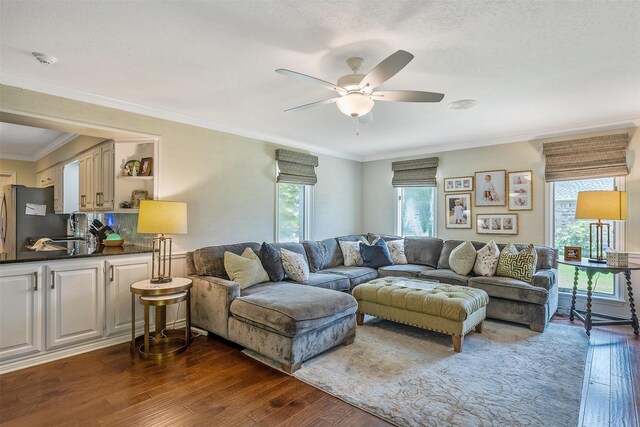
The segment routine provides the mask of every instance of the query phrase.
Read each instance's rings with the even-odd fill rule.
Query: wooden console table
[[[614,267],[604,264],[587,262],[587,260],[575,261],[558,260],[559,263],[575,267],[575,271],[572,296],[572,300],[570,312],[570,320],[572,321],[577,318],[584,323],[587,335],[590,336],[590,332],[593,326],[604,325],[631,325],[636,336],[640,334],[638,318],[636,312],[631,281],[631,270],[640,270],[640,264],[630,264],[625,267]],[[615,274],[619,273],[623,273],[625,278],[631,317],[623,319],[601,314],[592,313],[592,278],[598,272]],[[579,272],[581,270],[585,271],[587,278],[587,299],[584,311],[575,309]],[[595,316],[600,319],[594,319]]]

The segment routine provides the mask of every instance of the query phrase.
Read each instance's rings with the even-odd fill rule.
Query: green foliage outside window
[[[305,190],[304,185],[296,184],[286,184],[282,183],[278,185],[278,242],[298,242],[301,240],[304,228],[304,196]]]
[[[435,232],[434,225],[434,219],[435,213],[433,209],[435,189],[432,187],[404,187],[401,193],[401,235],[409,235],[434,236]]]

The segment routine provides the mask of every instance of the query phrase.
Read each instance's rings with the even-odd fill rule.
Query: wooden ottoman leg
[[[459,336],[453,335],[452,338],[454,350],[457,352],[461,352],[464,338],[464,336]]]
[[[480,322],[475,328],[475,332],[480,333],[482,333],[483,327],[483,322]]]
[[[357,325],[363,325],[364,319],[364,313],[357,311],[356,314],[356,321]]]

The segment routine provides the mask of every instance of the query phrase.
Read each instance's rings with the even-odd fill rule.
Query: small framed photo
[[[140,162],[140,170],[138,174],[138,175],[143,176],[151,176],[152,171],[153,159],[152,157],[148,157],[146,158],[142,158]]]
[[[532,174],[532,170],[527,171],[516,171],[508,173],[508,209],[513,211],[518,210],[533,210],[533,197]]]
[[[514,235],[518,234],[518,214],[514,213],[497,213],[493,214],[476,214],[476,234],[499,234]]]
[[[133,190],[131,197],[131,207],[136,209],[139,208],[141,199],[142,200],[147,200],[149,196],[149,192],[145,190]]]
[[[453,177],[444,179],[444,192],[469,192],[474,190],[474,176],[467,176],[465,177]]]
[[[463,228],[468,229],[472,228],[471,201],[471,193],[459,193],[457,194],[451,194],[445,195],[446,220],[445,224],[446,228]]]
[[[506,206],[506,196],[505,185],[506,171],[504,170],[494,170],[492,171],[485,171],[475,172],[475,182],[476,186],[475,197],[475,206]]]
[[[564,248],[564,260],[567,261],[581,261],[582,257],[582,247],[566,246]]]

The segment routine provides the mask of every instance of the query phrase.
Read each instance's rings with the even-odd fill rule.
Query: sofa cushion
[[[520,280],[512,278],[496,276],[490,277],[478,277],[470,278],[468,284],[471,287],[485,290],[488,294],[490,298],[498,298],[522,302],[527,302],[535,304],[544,305],[548,301],[549,293],[546,289],[534,286]]]
[[[433,268],[425,265],[413,264],[404,264],[400,265],[395,265],[380,267],[378,270],[378,275],[381,277],[389,277],[393,276],[415,278],[419,276],[422,272],[426,271],[433,270]]]
[[[193,258],[197,274],[202,275],[213,276],[228,280],[230,279],[224,267],[224,252],[230,252],[240,256],[247,247],[251,248],[253,251],[258,252],[260,248],[260,244],[253,242],[242,243],[227,245],[213,246],[202,248],[195,251]]]
[[[465,286],[468,284],[469,276],[460,275],[449,269],[435,269],[422,272],[419,276],[420,279],[424,279],[437,281],[443,283],[454,285]]]
[[[363,261],[363,266],[376,269],[382,266],[393,265],[393,262],[385,241],[382,239],[378,239],[375,243],[370,245],[361,242],[359,243],[360,251]]]
[[[246,248],[241,256],[228,252],[224,252],[224,263],[225,269],[231,280],[239,284],[241,289],[249,287],[256,284],[269,281],[269,277],[262,265],[257,255],[250,248]]]
[[[335,274],[347,277],[349,280],[351,289],[357,285],[374,279],[378,277],[378,273],[377,270],[367,267],[350,267],[340,266],[319,271],[318,274]]]
[[[521,280],[531,284],[532,279],[537,263],[537,254],[532,243],[520,251],[516,249],[515,245],[511,244],[507,244],[500,254],[496,275],[505,277],[509,277]]]
[[[416,236],[405,237],[404,249],[408,264],[417,264],[429,266],[436,269],[443,245],[443,240],[437,238]]]
[[[283,248],[280,248],[280,255],[281,261],[285,272],[291,279],[297,282],[306,282],[309,278],[309,268],[305,260],[301,254],[293,252]]]
[[[284,280],[285,276],[285,272],[281,262],[279,250],[264,241],[260,248],[259,255],[260,259],[265,270],[269,276],[270,280],[274,282],[278,282]]]
[[[477,275],[490,277],[495,274],[499,258],[500,252],[494,240],[492,240],[479,250],[478,250],[475,264],[474,265],[473,272]]]
[[[265,286],[258,292],[236,298],[232,303],[230,309],[231,313],[237,320],[246,322],[285,336],[292,337],[305,333],[323,326],[343,317],[351,315],[357,310],[357,302],[350,294],[307,286],[302,286],[294,284],[282,283],[277,285]]]
[[[374,244],[377,240],[381,239],[385,240],[385,242],[389,243],[390,241],[403,240],[404,240],[404,238],[400,236],[383,234],[371,233],[367,233],[367,239],[370,244]]]
[[[472,271],[475,264],[477,253],[471,242],[467,241],[459,245],[451,252],[449,262],[451,269],[456,273],[464,276],[468,274]]]
[[[334,290],[335,291],[347,291],[351,289],[349,278],[343,275],[335,274],[326,274],[318,272],[316,273],[310,273],[308,280],[301,283],[304,285]]]
[[[404,239],[396,240],[389,241],[385,240],[387,244],[387,247],[391,256],[393,264],[407,264],[408,262],[405,254]]]
[[[305,248],[309,264],[310,271],[314,272],[343,264],[343,257],[337,241],[335,238],[331,238],[320,241],[305,241],[301,243]]]
[[[462,240],[446,240],[443,244],[441,253],[437,262],[437,269],[451,269],[449,262],[449,258],[452,251],[459,245],[465,241]],[[476,250],[476,251],[482,248],[486,244],[483,242],[471,241],[472,244]]]

